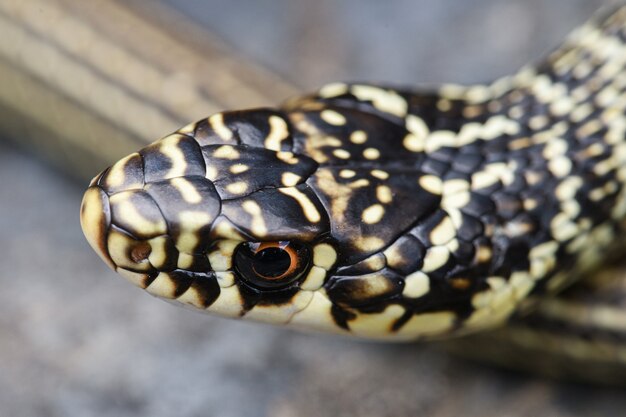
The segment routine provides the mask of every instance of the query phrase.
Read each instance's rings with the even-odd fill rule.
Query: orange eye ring
[[[242,280],[260,289],[275,289],[288,286],[303,276],[310,264],[311,252],[308,246],[297,242],[283,241],[276,241],[272,242],[247,242],[240,245],[234,253],[234,268]]]
[[[256,249],[252,248],[255,257],[261,254],[265,251],[276,249],[285,253],[289,258],[289,263],[287,269],[281,274],[277,276],[267,275],[263,272],[259,272],[253,265],[253,269],[259,276],[269,280],[279,280],[293,273],[297,268],[300,262],[299,256],[296,250],[290,246],[289,242],[282,241],[278,242],[263,242],[259,243]]]

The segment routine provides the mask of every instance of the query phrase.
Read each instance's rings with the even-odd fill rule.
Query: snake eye
[[[302,276],[309,266],[310,250],[306,245],[287,241],[278,241],[276,242],[246,242],[238,246],[234,257],[236,270],[243,280],[254,286],[264,289],[275,289],[289,285]]]

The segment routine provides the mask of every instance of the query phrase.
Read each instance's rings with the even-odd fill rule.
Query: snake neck
[[[580,142],[596,136],[613,145],[625,139],[626,111],[626,5],[602,11],[569,35],[564,42],[536,65],[528,65],[512,76],[503,77],[490,84],[464,87],[453,85],[443,85],[434,95],[409,94],[410,100],[415,103],[415,112],[437,130],[449,126],[461,129],[468,124],[488,122],[491,118],[502,116],[519,124],[520,128],[529,135],[545,132],[561,137],[572,133]],[[573,127],[579,128],[576,132],[565,132]]]
[[[282,107],[288,111],[317,110],[330,106],[355,109],[378,116],[407,128],[417,139],[411,138],[409,146],[418,151],[446,146],[452,140],[447,132],[459,133],[466,129],[463,138],[474,135],[478,125],[489,124],[483,136],[506,134],[506,127],[498,122],[508,119],[530,133],[548,129],[561,122],[580,125],[591,122],[580,134],[588,137],[600,123],[613,130],[609,134],[615,143],[614,135],[623,138],[626,108],[626,6],[604,9],[568,36],[564,42],[536,65],[527,65],[514,75],[502,77],[489,84],[464,86],[447,83],[432,91],[419,91],[381,86],[377,89],[370,85],[349,85],[341,83],[330,84],[319,90],[317,94],[294,98]],[[319,136],[325,133],[309,128],[302,129],[305,135]]]
[[[433,92],[412,91],[361,84],[330,84],[316,94],[288,102],[284,108],[293,127],[295,150],[307,154],[321,166],[312,180],[329,210],[333,236],[337,236],[356,255],[348,259],[356,261],[383,249],[394,241],[380,222],[363,225],[361,215],[352,224],[346,213],[360,212],[357,190],[338,193],[347,182],[370,181],[370,170],[375,167],[386,175],[429,176],[442,182],[443,197],[438,207],[430,207],[423,199],[410,204],[418,213],[411,217],[387,208],[383,215],[395,217],[393,235],[403,235],[424,223],[424,219],[439,210],[449,213],[463,212],[463,219],[472,217],[484,225],[486,238],[484,266],[473,270],[478,275],[510,276],[514,270],[529,270],[534,279],[542,281],[536,289],[555,291],[567,283],[572,267],[582,270],[590,268],[602,259],[601,253],[616,236],[626,213],[626,116],[626,6],[597,16],[571,34],[566,41],[538,65],[525,67],[515,75],[501,78],[488,85],[462,86],[447,84]],[[455,221],[458,231],[464,232],[469,222]],[[362,235],[377,237],[372,245],[362,242]],[[557,270],[563,272],[555,279],[551,279]],[[400,196],[406,191],[391,189]]]

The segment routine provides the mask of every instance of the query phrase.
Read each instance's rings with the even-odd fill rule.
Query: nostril
[[[136,272],[146,272],[155,270],[148,258],[152,252],[152,248],[149,241],[137,239],[120,229],[114,227],[109,230],[107,242],[107,248],[112,260],[116,266]]]
[[[131,250],[130,257],[134,262],[139,263],[147,261],[150,254],[151,254],[152,248],[148,242],[142,242],[136,246]]]

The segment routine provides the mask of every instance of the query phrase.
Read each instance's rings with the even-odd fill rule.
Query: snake
[[[330,83],[315,92],[289,99],[279,107],[220,112],[184,127],[111,165],[92,180],[82,200],[80,221],[88,243],[110,268],[152,295],[202,312],[386,342],[443,339],[511,327],[541,329],[550,334],[567,331],[579,343],[569,351],[574,356],[597,350],[598,340],[609,342],[599,358],[613,364],[626,362],[626,349],[614,343],[625,335],[618,306],[600,316],[593,294],[616,294],[616,278],[578,281],[620,254],[626,222],[626,6],[620,6],[594,16],[539,62],[490,83],[465,86],[448,84],[426,90],[365,83]],[[518,338],[532,344],[532,338],[518,331]],[[573,313],[568,296],[578,301]]]

